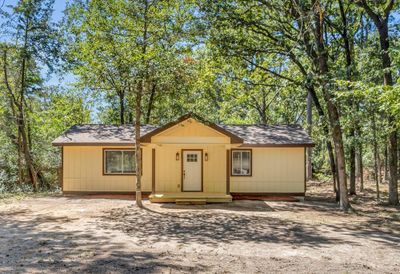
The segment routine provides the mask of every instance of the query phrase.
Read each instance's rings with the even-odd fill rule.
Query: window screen
[[[136,166],[135,151],[133,150],[104,150],[104,174],[134,174],[136,170]]]
[[[232,153],[232,175],[241,176],[251,176],[251,150],[233,150]]]

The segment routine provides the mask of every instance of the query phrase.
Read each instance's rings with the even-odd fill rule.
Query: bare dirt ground
[[[313,182],[308,184],[307,200],[301,203],[291,202],[239,201],[229,204],[214,204],[202,206],[180,206],[173,204],[152,204],[145,202],[146,209],[137,209],[132,200],[50,196],[0,200],[0,273],[72,273],[81,272],[104,273],[177,273],[184,272],[241,273],[285,272],[352,273],[400,273],[400,208],[388,207],[375,201],[372,185],[368,185],[366,191],[352,200],[357,213],[351,214],[342,214],[334,203],[330,185]]]

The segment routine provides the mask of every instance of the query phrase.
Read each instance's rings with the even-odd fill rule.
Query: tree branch
[[[374,12],[371,8],[367,3],[365,0],[356,0],[355,3],[366,11],[366,12],[371,18],[374,21],[377,26],[381,26],[382,24],[382,20],[380,16]],[[385,9],[386,12],[386,8],[390,7],[389,6],[389,4]],[[394,0],[389,0],[392,1]]]

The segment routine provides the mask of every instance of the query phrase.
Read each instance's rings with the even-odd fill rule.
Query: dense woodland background
[[[389,189],[389,204],[398,204],[400,100],[399,66],[400,62],[399,1],[335,0],[214,1],[198,0],[87,0],[68,1],[63,19],[56,23],[52,18],[53,0],[21,0],[11,6],[1,0],[0,63],[0,192],[57,190],[60,150],[50,145],[53,139],[74,124],[87,123],[123,124],[127,123],[162,124],[172,120],[185,113],[192,111],[213,122],[243,124],[300,124],[310,132],[317,146],[308,151],[308,179],[331,180],[341,208],[345,210],[351,208],[347,197],[363,190],[363,180],[374,180],[379,194],[379,187]],[[73,85],[51,85],[47,79],[55,74],[73,78]]]

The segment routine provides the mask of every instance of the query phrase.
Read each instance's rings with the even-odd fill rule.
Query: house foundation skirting
[[[201,199],[211,203],[226,202],[232,202],[232,200],[254,200],[277,201],[296,201],[303,200],[305,196],[304,192],[296,193],[272,193],[274,192],[263,193],[230,192],[230,194],[218,193],[204,193],[200,192],[194,193],[183,192],[171,193],[154,193],[146,191],[148,192],[142,192],[142,197],[156,203],[171,202],[175,202],[179,199],[194,199],[192,200]],[[131,191],[63,191],[63,196],[86,196],[90,198],[125,198],[134,199],[136,193]]]
[[[64,191],[62,192],[64,196],[81,195],[126,195],[135,196],[136,194],[136,192],[128,191]],[[142,197],[144,198],[148,198],[148,196],[152,193],[150,192],[142,192]]]
[[[233,196],[280,196],[284,197],[285,196],[305,196],[305,193],[303,192],[295,192],[291,193],[279,192],[250,192],[231,192],[230,194]]]

